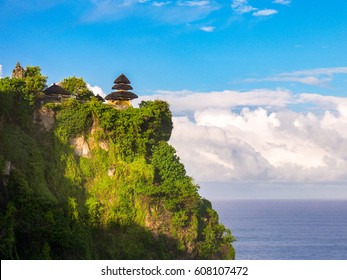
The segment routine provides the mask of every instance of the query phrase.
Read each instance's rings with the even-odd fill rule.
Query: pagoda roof
[[[114,83],[117,84],[130,84],[130,82],[128,78],[123,74],[122,74],[114,80]]]
[[[121,90],[132,90],[133,88],[131,85],[127,84],[115,84],[112,88],[112,89]]]
[[[109,94],[104,98],[107,100],[131,100],[139,97],[135,94],[135,93],[127,91],[117,91]]]
[[[71,95],[71,93],[66,90],[58,85],[57,85],[54,83],[53,85],[47,88],[43,91],[46,95],[58,94],[63,95]]]

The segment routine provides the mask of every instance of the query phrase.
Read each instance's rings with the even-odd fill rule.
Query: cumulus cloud
[[[278,13],[278,11],[273,9],[261,9],[263,10],[259,10],[253,13],[253,16],[259,17],[264,16],[268,16],[273,15]]]
[[[2,78],[2,65],[0,63],[0,78]]]
[[[307,93],[303,93],[299,95],[299,99],[298,103],[306,103],[317,104],[320,108],[324,110],[337,111],[341,114],[345,114],[347,106],[347,99],[343,97],[329,96],[325,96],[317,94]]]
[[[270,90],[260,89],[246,92],[229,91],[204,93],[188,91],[175,92],[163,91],[158,91],[157,98],[169,100],[174,116],[174,128],[170,142],[174,146],[185,165],[189,174],[198,181],[241,182],[277,182],[288,183],[347,182],[347,112],[347,98],[304,93],[296,95],[286,90]],[[293,104],[314,104],[319,110],[314,111],[310,110],[297,112],[290,109]]]
[[[96,86],[91,86],[91,85],[87,83],[87,88],[92,91],[95,96],[99,94],[100,96],[105,97],[106,95],[101,88],[101,87],[94,85]]]

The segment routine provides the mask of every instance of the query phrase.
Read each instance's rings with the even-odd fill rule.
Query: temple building
[[[18,61],[15,67],[12,72],[12,78],[20,79],[24,79],[25,75],[25,71],[23,67],[21,66],[19,62]]]
[[[66,90],[58,85],[57,85],[54,83],[53,85],[47,88],[43,91],[44,95],[44,100],[48,102],[60,102],[67,98],[69,98],[71,97],[71,93]]]
[[[107,103],[113,106],[118,109],[125,109],[132,106],[131,101],[132,100],[139,97],[135,94],[135,93],[128,91],[133,89],[128,78],[123,74],[122,74],[117,78],[115,79],[113,88],[111,89],[115,90],[106,96],[105,99]]]

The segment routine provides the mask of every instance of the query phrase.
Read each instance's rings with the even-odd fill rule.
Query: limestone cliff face
[[[33,128],[24,129],[15,124],[3,123],[3,128],[0,132],[0,153],[1,179],[7,178],[3,189],[7,199],[0,199],[1,221],[7,221],[8,229],[2,222],[0,241],[8,246],[0,254],[2,258],[109,259],[222,259],[235,258],[231,244],[233,237],[218,220],[218,216],[208,201],[200,197],[192,178],[188,177],[173,148],[167,143],[172,129],[171,114],[166,103],[161,101],[147,102],[142,108],[119,111],[100,103],[81,103],[69,99],[66,103],[38,108],[33,115]]]
[[[94,134],[101,130],[100,129],[100,128],[97,120],[94,120],[91,128],[89,133],[69,138],[69,143],[73,146],[75,154],[78,156],[87,158],[91,158],[91,149],[97,147],[98,147],[106,151],[110,150],[109,149],[109,144],[107,140],[98,140],[94,139]],[[53,119],[53,124],[54,122],[54,117]]]
[[[52,129],[55,122],[55,120],[56,112],[53,110],[46,107],[42,107],[34,111],[33,120],[34,118],[34,124],[35,124],[42,129],[46,131],[48,131]]]
[[[193,259],[197,256],[194,240],[196,240],[198,236],[197,224],[192,222],[187,226],[180,228],[175,228],[172,222],[174,218],[173,213],[164,207],[165,206],[158,200],[140,196],[136,198],[137,202],[130,207],[137,208],[137,210],[143,218],[143,220],[139,222],[153,235],[154,239],[158,241],[163,236],[170,240],[181,239],[181,246],[184,247],[185,253],[180,257],[184,258]],[[81,135],[69,138],[69,142],[74,152],[75,156],[93,160],[93,154],[101,149],[106,152],[109,152],[110,148],[110,143],[106,140],[95,139],[95,135],[100,129],[99,125],[97,120],[94,120],[91,129],[88,129]],[[117,169],[118,164],[110,164],[105,171],[110,179],[116,181],[119,177],[119,172]],[[41,123],[45,129],[51,129],[54,123],[54,119],[52,123],[50,117],[55,115],[52,113],[43,112],[45,113],[41,119]],[[48,122],[51,126],[46,126]]]
[[[90,149],[88,144],[84,136],[78,136],[80,137],[71,138],[69,139],[69,143],[74,147],[74,151],[77,156],[79,156],[89,158],[91,157]]]

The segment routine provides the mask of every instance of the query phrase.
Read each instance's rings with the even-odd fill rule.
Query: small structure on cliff
[[[71,97],[71,93],[66,90],[58,85],[57,85],[54,83],[53,85],[47,88],[43,91],[44,95],[44,100],[47,102],[59,102],[63,101],[63,100]]]
[[[105,99],[107,103],[113,106],[117,109],[125,109],[132,106],[131,101],[132,100],[139,97],[135,94],[135,93],[128,91],[133,89],[128,78],[123,74],[122,74],[117,78],[115,79],[113,88],[112,89],[116,91],[112,92],[105,97]]]
[[[24,79],[25,75],[25,71],[23,67],[21,66],[19,62],[18,61],[15,67],[12,72],[12,78],[20,79]]]
[[[94,97],[99,101],[101,102],[105,102],[105,99],[101,96],[98,94]]]

